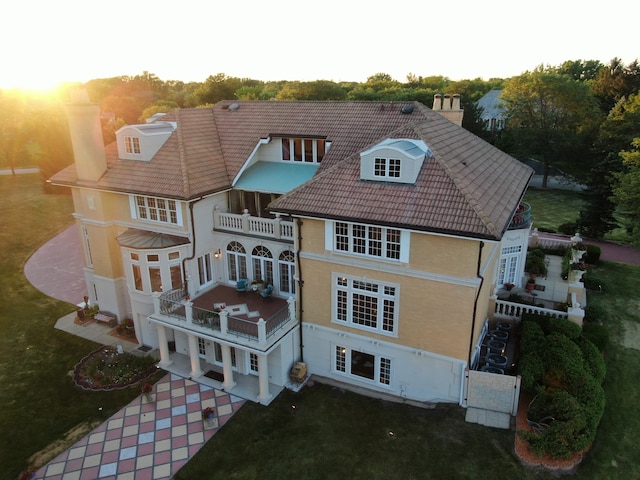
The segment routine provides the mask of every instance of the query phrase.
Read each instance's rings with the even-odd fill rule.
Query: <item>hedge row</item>
[[[553,319],[542,315],[528,314],[523,317],[519,371],[522,378],[521,388],[536,395],[528,413],[529,421],[539,422],[544,418],[546,427],[539,431],[522,431],[518,433],[530,444],[533,451],[540,455],[547,455],[553,458],[565,458],[583,450],[592,443],[604,410],[605,399],[602,384],[606,372],[604,360],[598,348],[582,331],[580,327],[565,319]]]

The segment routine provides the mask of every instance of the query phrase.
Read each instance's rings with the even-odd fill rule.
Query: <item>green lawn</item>
[[[514,432],[464,423],[464,410],[447,404],[428,410],[387,403],[318,384],[296,393],[284,391],[268,408],[248,402],[176,476],[177,480],[281,478],[321,479],[346,477],[352,479],[487,479],[504,478],[524,480],[556,478],[549,474],[533,471],[521,466],[513,453]],[[75,364],[97,345],[53,329],[55,321],[74,307],[48,298],[31,287],[22,274],[25,261],[39,246],[71,223],[71,198],[43,194],[36,175],[0,178],[0,193],[3,205],[0,246],[5,253],[0,261],[3,301],[0,308],[1,347],[0,352],[0,405],[0,479],[14,480],[20,470],[26,466],[28,457],[61,437],[68,430],[84,422],[107,417],[139,394],[139,388],[110,392],[83,392],[74,386],[68,374]],[[593,448],[576,477],[591,480],[640,478],[640,449],[636,440],[640,435],[640,417],[635,413],[640,395],[640,350],[622,347],[623,339],[629,342],[630,326],[640,323],[640,302],[636,300],[640,285],[640,268],[606,263],[596,271],[607,287],[604,294],[590,296],[590,303],[603,305],[608,313],[603,321],[610,329],[613,339],[606,353],[608,375],[605,384],[607,408]],[[553,194],[533,207],[537,220],[552,225],[576,213],[576,202],[563,193],[561,198]],[[553,214],[546,215],[546,209],[560,204]]]

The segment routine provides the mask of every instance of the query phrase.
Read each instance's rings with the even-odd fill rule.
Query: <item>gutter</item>
[[[477,307],[479,298],[482,288],[484,281],[484,277],[480,273],[481,270],[482,252],[485,245],[483,241],[480,241],[479,245],[479,249],[477,263],[477,278],[480,278],[480,285],[479,285],[474,303],[473,312],[472,322],[470,334],[469,347],[468,362],[468,366],[471,367],[473,347],[474,333],[476,321]]]
[[[194,207],[197,202],[201,201],[205,197],[201,197],[196,200],[192,202],[189,202],[189,208],[190,228],[192,235],[192,252],[191,256],[183,259],[182,262],[182,268],[184,276],[184,296],[187,300],[190,297],[188,287],[188,281],[189,275],[187,275],[186,262],[194,259],[196,251],[196,236],[194,222]]]
[[[299,312],[300,352],[300,362],[304,362],[303,353],[304,346],[303,341],[303,330],[302,326],[303,318],[303,289],[304,283],[302,275],[300,256],[302,238],[301,229],[304,222],[299,218],[297,219],[298,235],[298,243],[296,251],[296,256],[298,271],[298,289],[297,296],[299,303]]]

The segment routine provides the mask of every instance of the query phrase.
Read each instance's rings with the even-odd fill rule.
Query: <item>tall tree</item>
[[[634,138],[640,137],[640,95],[632,95],[628,100],[624,98],[617,103],[601,126],[599,135],[595,147],[599,160],[588,172],[586,189],[583,193],[584,207],[580,214],[578,221],[578,229],[587,236],[599,239],[618,225],[615,216],[617,200],[614,193],[625,167],[624,167],[620,153],[631,149]]]
[[[531,72],[506,80],[501,99],[506,111],[506,126],[504,134],[507,138],[514,154],[539,159],[544,166],[543,187],[547,186],[550,166],[555,165],[573,173],[579,173],[582,161],[601,117],[589,88],[585,83],[573,80],[570,76],[558,74],[541,66]]]
[[[288,82],[278,93],[275,98],[278,100],[315,100],[319,101],[330,100],[342,100],[346,99],[346,93],[339,84],[331,81],[323,80],[306,82]]]
[[[626,215],[627,221],[627,231],[631,234],[632,240],[635,246],[640,246],[640,137],[634,139],[631,150],[620,152],[625,170],[617,174],[616,177],[619,182],[614,192],[616,200],[623,210]]]
[[[640,91],[640,66],[636,60],[626,66],[620,58],[615,58],[610,61],[608,66],[600,69],[592,82],[592,90],[594,94],[599,100],[602,111],[607,115],[613,106],[624,97],[627,97]]]

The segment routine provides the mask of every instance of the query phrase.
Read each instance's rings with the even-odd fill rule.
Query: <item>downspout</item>
[[[302,220],[299,218],[297,219],[298,235],[298,243],[297,247],[296,256],[298,271],[298,290],[297,294],[299,309],[299,315],[300,353],[300,362],[304,362],[303,353],[304,346],[303,343],[303,330],[302,326],[303,316],[303,304],[302,300],[303,296],[303,290],[304,282],[302,276],[300,257],[301,245],[302,239],[301,228],[303,224]]]
[[[193,202],[189,202],[189,211],[190,227],[192,234],[193,238],[192,245],[192,252],[191,256],[183,259],[182,262],[182,269],[185,275],[184,282],[184,296],[187,300],[190,297],[188,287],[188,277],[186,267],[186,262],[194,259],[196,251],[196,237],[194,219],[194,204],[204,199],[201,197]]]
[[[474,345],[473,344],[477,310],[478,302],[484,281],[483,276],[479,273],[481,272],[482,252],[485,245],[483,241],[479,241],[479,249],[477,263],[477,277],[480,278],[480,284],[476,296],[474,303],[473,312],[472,322],[470,335],[468,364],[469,368],[471,367],[473,350]]]

